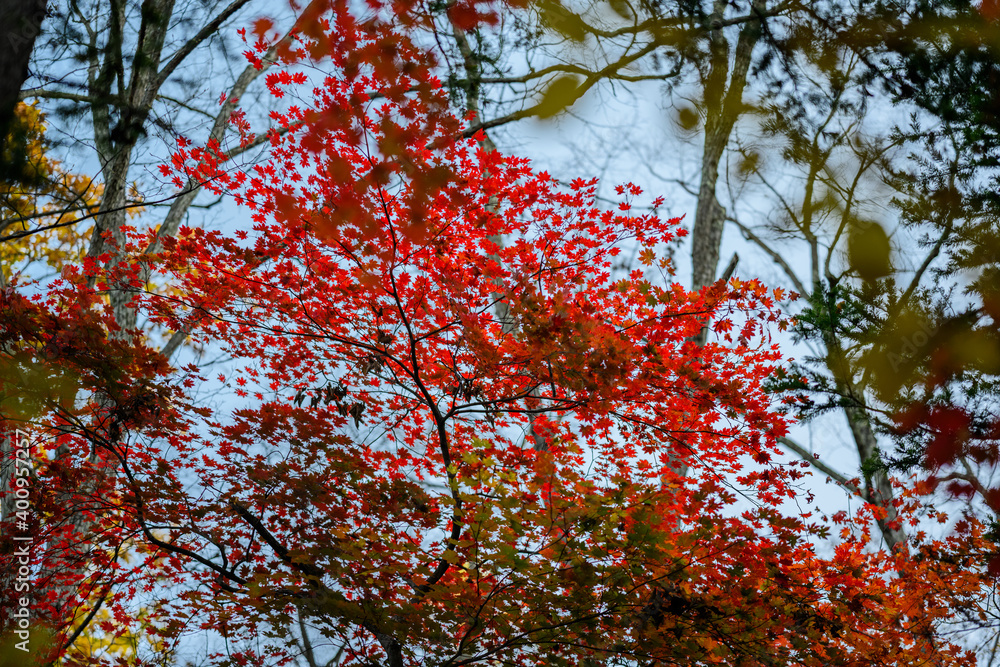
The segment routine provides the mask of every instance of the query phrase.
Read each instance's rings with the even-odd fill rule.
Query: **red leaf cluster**
[[[105,532],[85,546],[72,534],[47,543],[83,549],[129,539],[142,546],[149,567],[111,573],[122,602],[136,592],[131,577],[171,600],[157,609],[158,633],[174,639],[188,622],[225,637],[227,664],[272,664],[291,659],[283,636],[295,615],[343,650],[346,664],[443,664],[583,665],[623,658],[653,664],[914,664],[933,652],[936,664],[972,664],[968,655],[932,636],[933,625],[980,586],[974,558],[987,548],[977,525],[963,546],[934,545],[954,558],[929,574],[915,560],[867,549],[872,508],[835,519],[845,532],[833,555],[820,557],[811,545],[829,526],[786,508],[804,472],[776,463],[776,441],[787,429],[762,387],[780,359],[767,329],[779,323],[774,294],[756,281],[719,283],[694,294],[639,270],[618,276],[612,267],[626,248],[652,266],[662,245],[679,236],[678,221],[633,212],[636,185],[623,186],[617,208],[599,207],[592,179],[562,185],[521,159],[485,152],[461,134],[426,55],[399,32],[410,6],[398,8],[396,24],[356,17],[345,3],[312,4],[303,17],[299,40],[282,53],[286,61],[324,58],[328,74],[306,105],[276,115],[267,160],[244,171],[229,164],[217,147],[179,147],[172,169],[238,199],[250,219],[231,232],[183,229],[157,259],[156,271],[180,290],[169,296],[137,293],[136,305],[155,327],[182,332],[233,361],[217,382],[168,369],[137,340],[93,348],[104,364],[115,358],[120,376],[96,374],[88,382],[95,399],[59,437],[84,461],[88,447],[100,452],[76,480],[102,472],[104,502],[91,513]],[[57,317],[40,340],[21,327],[10,343],[73,360],[78,345],[59,338]],[[305,84],[295,73],[277,71],[267,83],[278,98]],[[53,490],[90,496],[95,486],[58,480],[55,468],[45,471]],[[151,402],[92,429],[92,423],[132,402],[137,389]],[[84,324],[99,308],[92,292],[85,304],[65,320]],[[73,412],[49,406],[44,423],[54,430]],[[269,49],[267,25],[259,24],[251,60]],[[720,339],[701,346],[691,340],[710,320]],[[232,391],[211,410],[201,396]],[[47,506],[53,525],[66,511]]]

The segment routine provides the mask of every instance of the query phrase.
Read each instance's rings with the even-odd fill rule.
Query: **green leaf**
[[[874,222],[857,224],[852,228],[848,240],[848,257],[851,268],[855,270],[864,281],[873,281],[892,274],[892,267],[890,257],[891,248],[888,236],[882,226]]]
[[[628,21],[634,21],[634,14],[627,0],[608,0],[608,3],[611,9],[620,17]]]
[[[72,404],[81,385],[78,376],[68,371],[36,361],[29,353],[19,352],[13,355],[0,357],[0,411],[8,418],[24,421],[33,420],[57,405],[67,410],[71,410]]]
[[[677,122],[683,130],[690,132],[695,130],[698,126],[700,122],[700,118],[698,113],[692,106],[681,106],[677,112]]]
[[[49,662],[45,657],[49,655],[55,639],[49,629],[33,623],[27,630],[27,638],[10,633],[0,637],[0,667],[28,667],[45,664]]]
[[[558,77],[551,82],[542,94],[535,112],[540,118],[551,118],[561,113],[575,102],[581,94],[577,77],[566,74]]]
[[[557,0],[541,0],[537,5],[542,24],[547,27],[576,42],[581,42],[586,38],[587,26],[580,16],[570,11]]]

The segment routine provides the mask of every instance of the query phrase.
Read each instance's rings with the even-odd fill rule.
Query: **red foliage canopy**
[[[623,185],[617,211],[597,206],[594,180],[560,184],[520,159],[482,151],[475,140],[465,140],[425,57],[387,22],[360,21],[337,3],[285,57],[322,57],[327,74],[307,102],[278,114],[267,160],[243,172],[222,160],[219,146],[179,148],[173,168],[237,198],[251,214],[252,227],[230,233],[185,228],[156,259],[138,254],[148,235],[132,234],[136,263],[151,261],[179,287],[168,297],[144,292],[127,265],[113,281],[134,284],[136,304],[153,322],[231,355],[233,369],[215,382],[158,364],[136,331],[126,353],[100,347],[98,353],[121,357],[120,372],[147,380],[149,404],[108,417],[120,398],[96,380],[90,405],[49,411],[65,447],[98,448],[117,471],[100,486],[106,502],[94,513],[103,529],[89,545],[142,544],[148,570],[115,570],[111,579],[140,578],[170,595],[156,615],[160,635],[175,642],[185,627],[216,631],[227,641],[215,658],[223,664],[262,664],[289,659],[288,633],[296,615],[350,664],[678,664],[907,664],[930,657],[937,664],[971,664],[971,658],[933,637],[933,623],[974,592],[978,580],[968,546],[948,564],[918,567],[904,555],[868,551],[867,509],[846,521],[843,540],[830,557],[818,557],[808,538],[827,534],[825,523],[787,510],[803,471],[771,461],[785,427],[761,387],[779,359],[766,328],[781,325],[770,292],[755,281],[720,283],[695,293],[647,278],[656,267],[669,277],[670,262],[656,260],[655,249],[682,234],[677,222],[631,210],[640,189]],[[305,85],[299,76],[278,72],[267,80],[273,94],[287,97]],[[648,268],[617,277],[612,267],[622,249],[634,249]],[[221,385],[236,394],[212,411],[198,394]],[[85,282],[68,272],[63,297],[89,293]],[[700,347],[690,339],[709,321],[719,340]],[[71,535],[49,539],[45,558],[57,559]],[[122,615],[135,588],[124,587],[109,602]],[[25,329],[5,324],[10,344],[25,345]],[[55,470],[39,473],[50,488],[65,487]],[[259,57],[269,46],[262,36],[249,57]],[[48,507],[48,523],[58,524],[60,508]],[[55,337],[58,317],[41,330]],[[244,141],[250,129],[237,117]]]

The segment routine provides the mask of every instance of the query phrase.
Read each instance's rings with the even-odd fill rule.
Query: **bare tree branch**
[[[797,291],[801,294],[806,294],[808,292],[791,267],[781,255],[775,251],[764,241],[759,237],[748,227],[732,216],[727,216],[726,220],[737,226],[745,238],[753,242],[760,248],[777,264],[781,267],[790,280]]]
[[[203,41],[217,32],[220,26],[234,14],[246,5],[250,0],[234,0],[221,13],[202,27],[197,34],[186,42],[161,69],[153,85],[157,91],[177,67]]]
[[[862,496],[860,489],[845,475],[822,462],[817,456],[810,452],[802,446],[787,437],[780,437],[778,442],[797,454],[801,459],[809,463],[818,470],[827,475],[844,488],[852,493],[852,495]]]

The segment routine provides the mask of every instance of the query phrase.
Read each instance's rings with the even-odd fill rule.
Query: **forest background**
[[[711,516],[706,535],[725,536],[729,520],[757,502],[770,470],[813,472],[785,480],[799,490],[774,506],[819,520],[827,529],[790,529],[814,547],[815,562],[794,549],[783,556],[819,572],[848,545],[897,560],[869,566],[874,581],[930,586],[930,607],[882,618],[934,664],[961,658],[993,664],[1000,640],[994,591],[997,490],[998,259],[997,182],[1000,32],[993,3],[604,2],[585,4],[370,3],[272,7],[240,2],[16,3],[9,8],[0,107],[5,171],[0,235],[4,297],[3,408],[9,429],[23,427],[32,435],[35,545],[32,652],[44,663],[258,661],[272,649],[246,648],[281,625],[290,658],[306,664],[404,664],[433,656],[442,664],[555,662],[534,634],[472,649],[403,648],[366,612],[338,610],[332,632],[295,603],[237,604],[238,612],[191,596],[187,616],[169,608],[145,577],[173,596],[211,589],[212,576],[232,578],[213,593],[279,599],[292,585],[287,580],[237,582],[229,565],[192,587],[163,553],[187,556],[205,570],[235,540],[264,541],[302,582],[323,579],[271,544],[252,504],[219,495],[250,529],[233,538],[204,537],[211,556],[167,537],[182,521],[169,513],[143,524],[143,502],[187,504],[197,458],[151,454],[146,473],[175,469],[166,494],[140,484],[107,456],[149,429],[205,436],[212,428],[161,416],[181,402],[158,359],[197,384],[184,405],[226,412],[241,404],[240,358],[289,362],[241,328],[206,336],[209,302],[191,296],[236,289],[208,269],[184,270],[197,245],[227,260],[234,275],[246,260],[212,236],[245,233],[253,225],[236,174],[306,158],[308,145],[284,154],[280,139],[298,132],[292,107],[315,108],[309,89],[356,67],[378,84],[364,102],[377,119],[380,99],[429,117],[427,135],[393,135],[384,127],[370,128],[380,154],[403,166],[387,183],[410,183],[412,201],[448,188],[415,146],[421,138],[466,137],[483,152],[528,157],[560,186],[584,192],[598,209],[682,217],[688,236],[665,244],[642,237],[657,226],[616,243],[590,229],[608,248],[592,268],[649,293],[679,282],[710,319],[673,332],[678,360],[710,362],[712,344],[763,356],[739,331],[758,309],[775,310],[769,328],[786,360],[762,376],[730,378],[751,395],[760,379],[777,413],[796,418],[787,434],[757,416],[743,428],[768,429],[780,449],[742,470],[673,451],[675,486],[712,470],[725,485],[758,490]],[[779,664],[896,662],[856,643],[834,661],[826,644],[844,632],[784,609],[754,638],[692,573],[684,586],[642,588],[606,625],[577,630],[558,655],[569,664],[760,662],[772,650]],[[534,451],[552,452],[546,433],[591,419],[584,415],[544,424],[542,415],[587,403],[557,391],[550,366],[551,395],[525,390],[519,426]],[[289,382],[286,400],[338,413],[337,428],[358,428],[376,409],[333,380],[323,387]],[[481,211],[532,206],[490,183],[508,168],[448,154],[465,178],[483,184]],[[371,358],[348,355],[328,368],[334,378],[348,360],[378,377],[394,342],[378,327]],[[601,571],[575,583],[593,591],[609,585],[593,552],[550,557],[574,571],[582,561]],[[697,413],[697,396],[746,416],[734,398],[692,379],[687,410]],[[436,506],[445,554],[468,548],[459,521]],[[512,297],[494,316],[524,334],[533,321]],[[5,440],[4,489],[17,486],[16,439]],[[516,247],[517,232],[485,234],[495,246],[482,262]],[[280,302],[276,295],[240,293],[252,314]],[[440,558],[441,569],[483,570],[464,554]],[[3,498],[4,535],[13,537],[17,495]],[[442,382],[442,392],[475,404],[474,386]],[[415,483],[406,492],[427,508],[440,489]],[[635,653],[649,627],[670,650]],[[324,205],[351,221],[350,197],[334,193]],[[212,619],[192,640],[179,619]],[[882,589],[845,607],[885,606]],[[442,83],[448,109],[433,106],[432,76]],[[555,208],[581,206],[538,185]],[[580,655],[567,648],[589,634],[602,636]],[[136,305],[135,278],[159,300]],[[438,461],[458,506],[460,480]],[[326,176],[332,183],[357,177],[350,164]],[[8,555],[4,589],[15,589],[15,559]],[[280,222],[289,203],[262,205]],[[833,604],[835,594],[818,590],[813,605]],[[555,505],[524,505],[525,518]],[[719,303],[732,299],[734,316],[722,317]],[[289,239],[269,249],[278,264]],[[117,274],[126,256],[138,275]],[[149,403],[121,390],[142,386]],[[583,516],[588,531],[607,519]],[[7,628],[18,628],[11,597]],[[307,115],[297,119],[313,131],[319,121]],[[174,254],[162,266],[139,261]],[[793,318],[785,333],[776,311]],[[301,166],[304,178],[326,166]],[[566,597],[565,581],[548,592]]]

